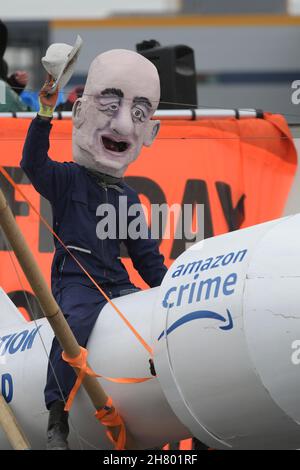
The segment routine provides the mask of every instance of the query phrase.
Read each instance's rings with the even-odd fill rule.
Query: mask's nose
[[[122,136],[126,136],[130,135],[133,131],[133,127],[134,125],[132,119],[131,111],[130,106],[122,105],[119,109],[117,114],[115,115],[111,121],[110,128],[111,126],[112,131]]]

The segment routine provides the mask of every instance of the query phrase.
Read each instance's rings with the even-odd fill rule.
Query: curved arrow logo
[[[226,308],[227,314],[227,318],[215,312],[207,310],[200,310],[189,313],[173,323],[167,330],[162,332],[158,338],[159,341],[164,335],[166,332],[166,336],[176,329],[180,326],[188,322],[199,319],[207,318],[221,321],[228,324],[219,327],[220,329],[225,330],[229,330],[233,328],[233,322],[232,317],[230,311]]]

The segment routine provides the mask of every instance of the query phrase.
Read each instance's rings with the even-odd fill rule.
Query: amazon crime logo
[[[175,265],[172,271],[171,278],[179,280],[183,278],[183,282],[175,286],[170,286],[165,293],[162,302],[162,307],[169,310],[174,307],[182,307],[191,304],[199,303],[202,307],[204,302],[222,296],[227,297],[234,294],[238,278],[238,274],[236,272],[214,275],[213,270],[217,268],[222,270],[223,268],[243,262],[247,254],[247,249],[241,249],[241,250],[203,259],[197,259],[184,264]],[[188,313],[176,321],[166,330],[159,335],[158,341],[164,336],[169,334],[179,327],[192,321],[206,318],[222,322],[219,328],[224,331],[232,330],[233,326],[233,319],[230,311],[226,308],[226,314],[223,315],[210,309],[205,309],[201,308]],[[186,276],[192,276],[191,282],[186,282]],[[205,272],[211,273],[210,276],[203,277]],[[236,270],[232,266],[231,270]]]

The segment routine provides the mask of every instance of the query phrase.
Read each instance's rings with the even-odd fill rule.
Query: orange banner
[[[283,117],[266,114],[264,119],[226,119],[195,121],[163,121],[160,134],[151,148],[144,148],[138,160],[129,167],[126,176],[127,183],[136,189],[145,205],[166,203],[170,206],[177,204],[204,204],[204,235],[208,237],[280,217],[296,171],[297,157],[289,129]],[[0,118],[0,162],[43,216],[51,222],[50,205],[36,192],[19,166],[25,137],[30,121],[24,119]],[[53,252],[52,236],[23,199],[1,175],[0,182],[18,223],[48,281],[50,280],[50,268]],[[38,307],[29,286],[2,236],[0,242],[0,285],[11,297],[18,306],[26,308],[23,290],[28,291],[33,310],[38,313]],[[72,159],[71,140],[72,121],[54,121],[51,136],[50,156],[57,161],[67,161]],[[162,239],[160,247],[168,266],[186,247],[187,239]],[[129,259],[124,259],[132,281],[143,288],[144,284],[132,267]]]

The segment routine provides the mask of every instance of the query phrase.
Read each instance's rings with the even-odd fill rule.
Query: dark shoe
[[[56,401],[51,404],[50,409],[47,433],[47,450],[69,450],[67,439],[69,433],[68,416],[68,412],[64,411],[64,402],[60,401]]]

